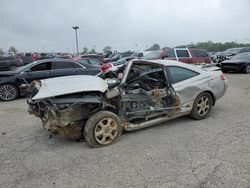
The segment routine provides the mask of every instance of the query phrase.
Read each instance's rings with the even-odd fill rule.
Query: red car
[[[211,63],[211,60],[208,55],[207,51],[203,49],[191,48],[176,48],[172,49],[168,49],[160,51],[153,51],[146,56],[145,55],[145,59],[165,59],[176,60],[181,62],[193,64],[196,63]]]

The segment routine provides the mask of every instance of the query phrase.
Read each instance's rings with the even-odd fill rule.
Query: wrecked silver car
[[[198,120],[206,118],[215,102],[224,95],[227,89],[227,81],[218,67],[213,67],[201,68],[196,66],[169,60],[157,60],[153,61],[141,60],[133,60],[127,64],[123,72],[122,79],[114,78],[116,77],[103,78],[92,76],[82,75],[53,78],[33,82],[31,86],[31,96],[27,101],[29,105],[29,112],[40,118],[46,130],[62,138],[77,139],[84,138],[89,145],[93,147],[100,147],[109,145],[118,141],[121,135],[123,130],[128,131],[135,130],[158,124],[171,119],[186,115],[190,115],[191,118]]]

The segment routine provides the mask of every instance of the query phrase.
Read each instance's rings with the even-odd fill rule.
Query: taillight
[[[222,73],[220,77],[221,80],[225,80],[226,79],[224,73]]]
[[[111,67],[112,67],[112,64],[108,63],[107,64],[103,64],[101,67],[101,69],[104,73],[105,72]]]

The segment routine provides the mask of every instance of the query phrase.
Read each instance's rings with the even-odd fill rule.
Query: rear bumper
[[[229,71],[240,72],[244,66],[245,65],[231,64],[218,64],[218,65],[222,70],[223,71]]]

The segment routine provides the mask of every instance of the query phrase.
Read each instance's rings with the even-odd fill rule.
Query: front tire
[[[201,93],[196,99],[194,102],[193,107],[191,114],[191,118],[197,120],[205,119],[210,112],[212,107],[212,98],[210,94],[208,93]]]
[[[92,147],[102,147],[110,145],[116,143],[119,139],[122,133],[122,125],[120,120],[118,116],[115,114],[109,111],[99,111],[90,116],[85,125],[84,130],[84,134],[86,142]]]
[[[3,101],[9,101],[13,100],[17,98],[19,94],[19,90],[18,89],[15,85],[11,84],[4,84],[0,85],[0,100]]]

